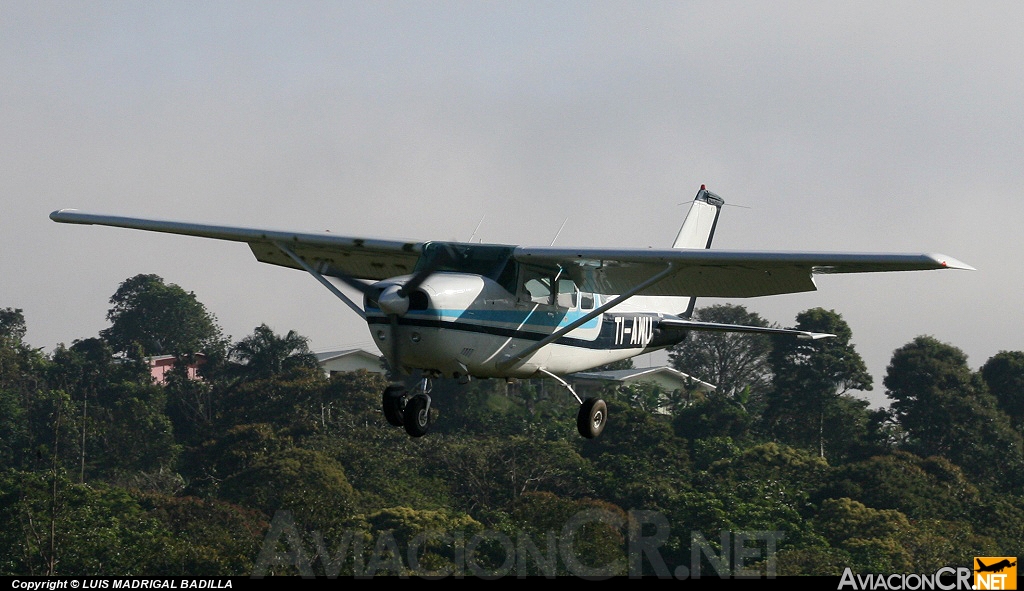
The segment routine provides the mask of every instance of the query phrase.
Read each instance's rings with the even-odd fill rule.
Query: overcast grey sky
[[[621,2],[5,2],[0,8],[0,307],[24,308],[30,344],[45,348],[98,334],[117,284],[138,273],[154,273],[195,293],[237,341],[263,321],[281,333],[292,328],[310,337],[316,350],[371,344],[366,326],[304,273],[258,264],[244,245],[107,228],[57,225],[46,217],[57,208],[405,239],[468,239],[482,218],[477,240],[546,246],[568,216],[560,246],[668,246],[700,183],[741,207],[725,210],[715,246],[733,249],[942,252],[976,266],[978,270],[819,278],[816,293],[736,301],[785,326],[801,310],[817,306],[838,310],[851,325],[856,345],[876,378],[875,402],[882,400],[881,379],[893,350],[924,333],[965,349],[974,368],[999,351],[1024,349],[1020,298],[1024,173],[1024,51],[1021,3]]]

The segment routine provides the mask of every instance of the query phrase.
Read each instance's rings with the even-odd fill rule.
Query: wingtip
[[[976,271],[977,269],[970,265],[951,257],[941,254],[931,254],[931,258],[937,262],[943,268]]]
[[[801,340],[817,340],[831,338],[835,338],[837,335],[829,333],[823,333],[805,332],[797,335],[797,338]]]
[[[77,209],[71,208],[64,208],[52,212],[49,217],[52,221],[60,223],[87,223],[75,218],[81,212]]]

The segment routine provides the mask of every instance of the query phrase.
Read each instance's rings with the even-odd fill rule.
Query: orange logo
[[[1017,557],[975,557],[973,566],[974,578],[974,590],[1017,590]]]

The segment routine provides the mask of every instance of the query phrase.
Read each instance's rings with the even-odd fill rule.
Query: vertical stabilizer
[[[673,248],[681,248],[706,249],[711,247],[714,234],[724,200],[715,194],[707,190],[705,185],[702,185],[696,196],[673,244]],[[691,297],[686,310],[678,315],[688,320],[692,315],[695,307],[696,297]]]
[[[696,196],[673,244],[673,248],[710,248],[717,223],[724,200],[715,194],[709,191],[702,185]]]

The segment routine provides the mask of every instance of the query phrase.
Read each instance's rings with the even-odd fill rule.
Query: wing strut
[[[514,365],[541,348],[555,341],[563,336],[625,301],[634,295],[668,276],[673,270],[673,264],[668,262],[665,269],[620,295],[600,306],[594,310],[539,341],[525,348],[509,359],[497,364],[498,369],[504,370]]]
[[[274,242],[274,245],[325,286],[330,291],[347,305],[357,314],[365,320],[366,318],[364,310],[360,307],[320,273],[310,266],[307,262],[297,255],[290,249],[280,242]]]

